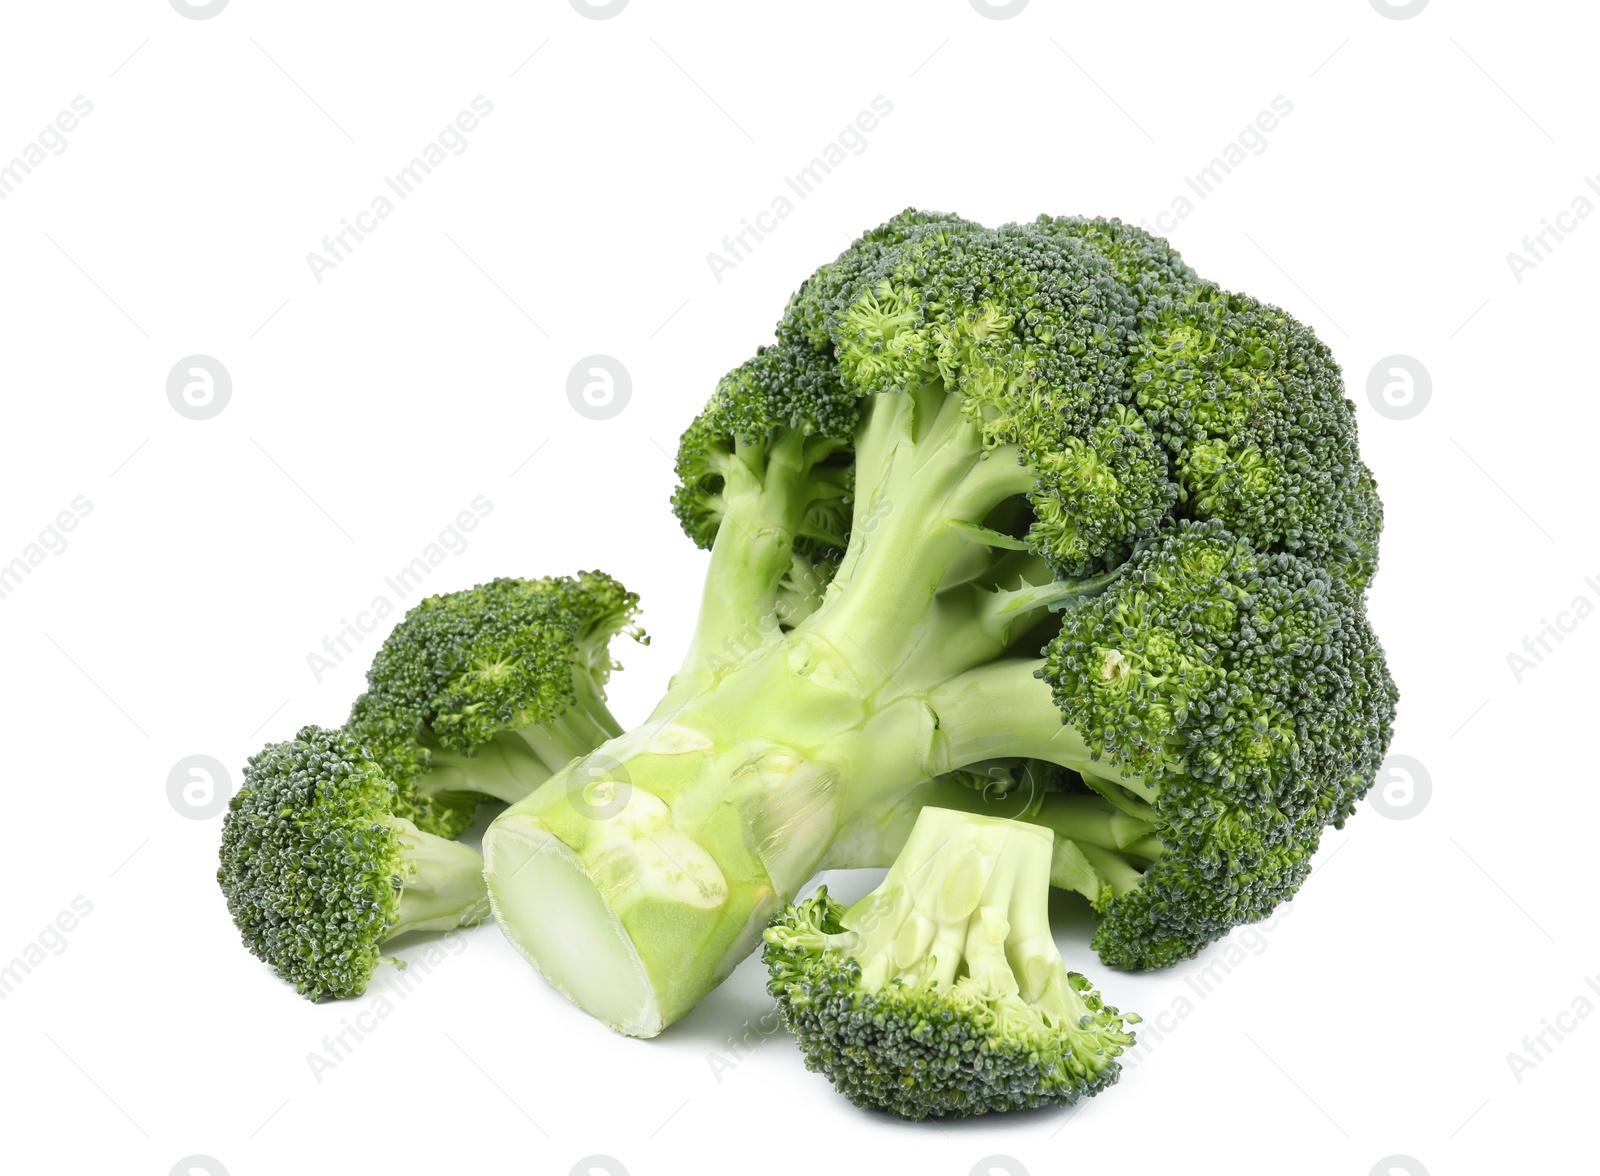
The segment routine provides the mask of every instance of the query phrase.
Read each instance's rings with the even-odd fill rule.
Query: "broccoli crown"
[[[418,781],[429,768],[431,746],[471,755],[500,732],[540,726],[562,716],[581,697],[596,696],[615,667],[608,642],[621,631],[646,640],[634,624],[639,598],[603,572],[583,572],[576,576],[533,580],[501,578],[461,591],[428,597],[410,610],[380,648],[367,675],[367,691],[356,701],[347,728],[354,739],[370,748],[386,772],[404,786]],[[426,797],[403,787],[400,812],[430,831],[454,836],[466,823],[476,799],[445,796]]]
[[[1084,976],[1066,970],[1050,936],[1046,911],[1052,840],[1042,828],[930,807],[921,811],[907,845],[877,892],[848,910],[821,888],[814,897],[786,908],[765,931],[769,987],[810,1068],[825,1074],[853,1103],[917,1120],[1074,1102],[1110,1086],[1120,1074],[1116,1058],[1133,1040],[1116,1008],[1105,1005]]]
[[[246,947],[301,993],[313,999],[353,996],[362,993],[380,957],[379,947],[400,922],[402,890],[413,869],[407,859],[407,844],[425,836],[394,812],[401,799],[397,785],[345,734],[308,725],[290,742],[271,744],[251,758],[224,820],[218,880]]]
[[[1156,789],[1157,830],[1168,851],[1145,873],[1142,887],[1116,900],[1095,942],[1107,963],[1127,967],[1161,965],[1186,957],[1235,924],[1259,919],[1299,887],[1326,824],[1342,825],[1374,777],[1390,737],[1397,695],[1357,594],[1346,582],[1303,558],[1285,553],[1263,556],[1216,521],[1180,523],[1139,549],[1108,590],[1067,611],[1041,670],[1067,723],[1082,734],[1094,757]]]
[[[935,387],[956,395],[990,447],[1004,447],[1035,474],[1029,544],[1062,575],[1083,575],[1120,565],[1136,545],[1174,519],[1220,519],[1263,554],[1285,550],[1301,555],[1361,589],[1374,574],[1382,515],[1374,481],[1358,456],[1354,413],[1331,355],[1309,330],[1282,311],[1201,281],[1167,242],[1114,219],[1062,217],[992,230],[957,217],[909,210],[864,236],[800,287],[777,327],[778,342],[729,375],[682,441],[675,509],[691,538],[709,547],[721,520],[722,459],[738,439],[754,446],[781,429],[830,440],[829,482],[853,485],[848,451],[861,397]],[[852,500],[828,504],[826,523],[802,540],[830,554],[849,530]]]

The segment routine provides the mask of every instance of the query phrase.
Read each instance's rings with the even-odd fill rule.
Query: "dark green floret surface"
[[[838,950],[817,951],[786,946],[778,935],[769,935],[765,958],[772,976],[768,991],[779,998],[785,1022],[801,1047],[807,1069],[825,1075],[852,1103],[909,1118],[954,1117],[1073,1103],[1113,1085],[1121,1073],[1105,1046],[1118,1051],[1133,1040],[1081,974],[1069,973],[1070,983],[1089,1011],[1092,1031],[1107,1034],[1098,1042],[1089,1033],[1068,1045],[1047,1031],[1029,1034],[984,1002],[955,1000],[932,985],[892,985],[876,995],[860,990],[861,965]],[[816,896],[792,907],[778,920],[778,931],[807,924],[824,936],[843,932],[839,919],[846,909],[821,889]]]
[[[270,745],[250,760],[224,823],[218,879],[246,947],[304,995],[316,998],[358,995],[363,991],[381,955],[380,946],[397,922],[401,892],[408,871],[402,842],[392,820],[399,795],[396,785],[341,733],[307,726],[292,741]]]

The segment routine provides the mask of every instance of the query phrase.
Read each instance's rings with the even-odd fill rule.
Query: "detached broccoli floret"
[[[1047,914],[1052,837],[1038,826],[925,807],[903,851],[876,892],[847,909],[820,888],[816,896],[786,909],[765,931],[769,987],[811,1070],[823,1072],[855,1105],[888,1110],[905,1118],[954,1117],[1076,1101],[1110,1086],[1119,1077],[1118,1055],[1135,1040],[1124,1024],[1140,1020],[1103,1003],[1084,976],[1066,970],[1051,935]]]
[[[584,572],[577,576],[530,580],[502,578],[465,590],[427,598],[410,610],[380,648],[368,673],[368,690],[356,701],[346,728],[402,787],[401,813],[432,833],[454,838],[469,825],[478,802],[486,795],[513,804],[566,765],[622,731],[605,704],[604,686],[615,667],[608,645],[620,632],[647,641],[634,623],[639,598],[603,572]]]
[[[353,997],[364,992],[386,942],[409,931],[444,930],[480,922],[490,913],[480,855],[470,847],[428,834],[395,811],[403,803],[400,788],[345,734],[308,725],[290,742],[271,744],[251,759],[224,821],[218,880],[246,947],[310,999]]]

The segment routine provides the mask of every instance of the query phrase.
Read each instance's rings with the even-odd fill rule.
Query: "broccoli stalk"
[[[728,377],[683,439],[676,510],[691,536],[712,548],[699,636],[651,719],[582,758],[498,818],[484,839],[491,900],[506,935],[563,993],[621,1032],[649,1036],[684,1014],[756,945],[761,927],[820,866],[891,853],[934,778],[1000,758],[1037,760],[1066,770],[1093,798],[1039,807],[1062,820],[1055,873],[1104,913],[1095,946],[1114,967],[1154,967],[1187,957],[1234,925],[1263,917],[1303,881],[1323,826],[1342,822],[1370,784],[1387,742],[1395,695],[1361,605],[1382,511],[1355,450],[1352,412],[1325,349],[1283,314],[1201,284],[1164,245],[1114,222],[1047,222],[992,231],[951,219],[909,214],[868,236],[801,288],[771,345]],[[1118,827],[1110,809],[1141,823]]]
[[[393,876],[400,881],[399,901],[395,909],[395,921],[385,936],[385,942],[407,932],[450,929],[480,923],[489,913],[486,887],[483,880],[481,855],[468,845],[424,833],[404,817],[377,818],[401,853],[401,861]]]
[[[1070,793],[1051,789],[1043,782],[1054,766],[1032,761],[1024,789],[995,791],[993,778],[965,770],[930,780],[901,793],[889,807],[869,813],[844,827],[835,838],[820,869],[884,868],[890,866],[904,845],[921,810],[933,807],[1025,822],[1045,828],[1055,836],[1049,874],[1051,886],[1081,894],[1095,911],[1103,913],[1115,897],[1136,891],[1144,873],[1165,853],[1165,847],[1157,834],[1159,815],[1149,806],[1125,798],[1117,805],[1090,791]]]
[[[471,794],[480,794],[512,805],[577,758],[623,732],[620,724],[610,715],[603,691],[587,669],[574,671],[571,700],[561,714],[537,724],[523,724],[493,734],[467,752],[440,745],[437,737],[426,738],[427,762],[425,773],[416,780],[419,793],[447,805],[453,798],[462,797],[469,806],[476,803]]]
[[[811,1070],[823,1072],[853,1103],[919,1120],[1072,1102],[1108,1087],[1119,1075],[1118,1055],[1135,1041],[1116,1008],[1104,1005],[1083,975],[1067,972],[1052,937],[1047,913],[1052,838],[1043,827],[926,807],[884,881],[873,893],[847,909],[820,889],[817,895],[784,911],[764,932],[770,989]]]

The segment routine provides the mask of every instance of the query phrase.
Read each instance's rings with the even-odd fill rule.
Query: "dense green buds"
[[[269,745],[249,761],[241,789],[232,799],[224,823],[218,880],[246,947],[311,999],[361,995],[380,959],[382,943],[408,931],[445,930],[482,921],[489,911],[480,856],[470,847],[425,833],[395,811],[403,795],[393,780],[343,733],[307,726],[292,741]]]

